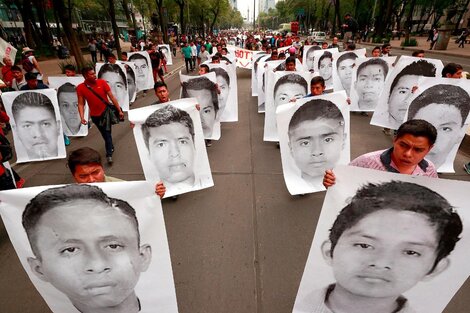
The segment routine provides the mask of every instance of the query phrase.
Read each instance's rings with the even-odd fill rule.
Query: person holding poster
[[[365,154],[358,157],[348,164],[354,166],[396,173],[437,178],[436,168],[433,163],[424,158],[432,149],[437,137],[437,130],[433,125],[424,120],[409,120],[401,125],[397,131],[393,144],[393,147],[386,150],[381,150]],[[326,170],[323,180],[323,185],[327,188],[333,186],[336,182],[336,177],[332,169]]]

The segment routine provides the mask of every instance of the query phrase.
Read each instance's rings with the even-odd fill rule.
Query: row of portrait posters
[[[17,157],[17,163],[21,163],[33,161],[41,161],[54,159],[65,158],[66,154],[61,117],[57,97],[57,91],[54,89],[40,89],[42,90],[6,92],[2,94],[2,100],[7,114],[10,118],[10,122],[12,129],[15,149]]]
[[[196,98],[197,102],[200,106],[200,119],[202,123],[203,134],[205,139],[219,140],[221,136],[220,121],[220,114],[221,114],[219,106],[219,96],[217,90],[217,80],[215,72],[211,72],[202,76],[193,76],[183,75],[180,71],[181,93],[181,98]]]
[[[396,312],[441,313],[469,276],[470,272],[470,233],[468,199],[464,196],[470,188],[470,183],[466,182],[384,172],[378,175],[376,170],[346,166],[335,167],[336,184],[328,189],[319,218],[293,309],[293,313],[330,312]]]
[[[214,185],[204,140],[203,130],[199,113],[197,108],[198,102],[195,98],[185,98],[162,104],[148,106],[129,111],[129,120],[136,125],[133,130],[139,155],[146,180],[154,185],[161,180],[166,188],[165,198],[210,187]],[[201,111],[203,109],[199,101]]]
[[[276,114],[283,173],[287,188],[292,195],[304,194],[321,191],[325,189],[322,183],[325,170],[331,169],[340,164],[348,164],[350,160],[350,120],[347,99],[345,91],[300,99],[293,103],[283,104],[278,107]]]
[[[64,134],[70,137],[87,136],[88,132],[88,125],[82,124],[78,109],[78,97],[76,93],[76,87],[80,84],[84,82],[84,78],[80,76],[73,77],[59,76],[48,78],[49,86],[57,91],[57,96],[58,102]],[[89,108],[85,101],[85,110],[84,115],[85,119],[88,119],[89,113]]]
[[[4,191],[0,192],[0,213],[11,241],[20,261],[31,281],[54,313],[127,312],[131,313],[178,312],[168,243],[160,199],[155,194],[154,185],[142,181],[90,184],[74,184],[58,186],[44,186]]]

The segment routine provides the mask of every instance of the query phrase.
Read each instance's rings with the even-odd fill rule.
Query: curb
[[[413,47],[409,47],[393,46],[391,47],[395,49],[406,50],[411,51],[424,50],[426,54],[432,54],[449,56],[458,57],[470,57],[470,56],[466,56],[461,54],[451,53],[445,51],[437,50],[426,50],[425,48]],[[377,46],[381,46],[381,44],[377,43],[359,42],[361,43],[357,43],[361,45],[373,46],[373,47]]]

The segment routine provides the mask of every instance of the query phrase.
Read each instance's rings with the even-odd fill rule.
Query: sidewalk
[[[470,57],[470,44],[466,44],[464,48],[458,48],[458,44],[455,43],[456,37],[451,37],[448,45],[447,50],[428,50],[430,46],[430,43],[426,41],[427,37],[418,37],[410,36],[410,38],[416,39],[418,43],[418,46],[412,47],[401,47],[401,42],[405,39],[402,36],[400,40],[395,39],[395,40],[390,41],[390,43],[394,49],[400,49],[412,51],[421,50],[425,50],[425,54],[431,54],[452,56],[465,57]],[[382,44],[363,42],[361,42],[358,44],[372,46],[378,46]]]

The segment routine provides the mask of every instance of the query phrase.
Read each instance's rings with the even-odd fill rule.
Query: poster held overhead
[[[172,59],[172,55],[171,50],[168,44],[161,44],[159,45],[158,46],[159,50],[161,50],[164,55],[165,59],[166,59],[167,65],[173,65]]]

